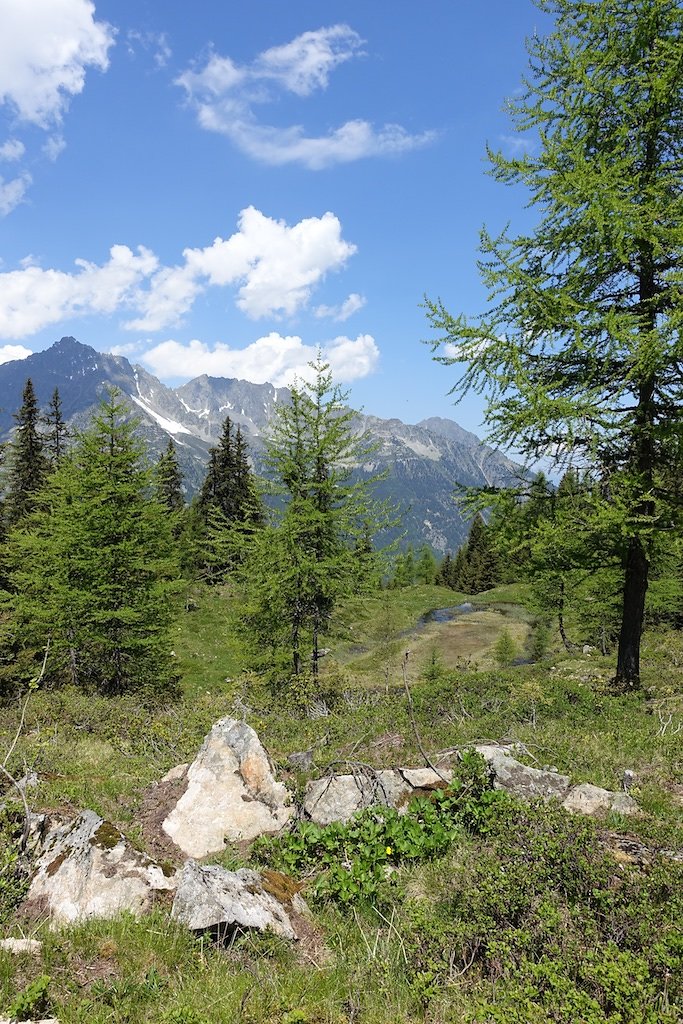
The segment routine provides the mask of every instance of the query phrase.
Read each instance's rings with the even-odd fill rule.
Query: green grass
[[[683,846],[683,766],[681,677],[683,634],[664,630],[646,634],[643,646],[643,693],[625,697],[610,693],[611,658],[565,654],[555,636],[541,664],[500,669],[488,655],[502,629],[508,627],[518,641],[530,627],[529,612],[512,606],[523,595],[519,589],[499,588],[475,599],[485,610],[468,621],[414,631],[419,618],[428,610],[460,604],[466,597],[439,587],[418,587],[347,603],[325,642],[331,649],[322,682],[328,715],[310,717],[311,690],[274,690],[260,677],[244,672],[243,646],[234,630],[234,608],[228,594],[217,589],[196,591],[193,610],[181,613],[173,641],[183,694],[180,699],[142,705],[133,695],[107,699],[70,689],[34,692],[28,702],[24,726],[7,768],[18,778],[28,768],[37,770],[41,783],[28,795],[33,808],[75,813],[84,807],[94,808],[142,843],[135,818],[146,788],[173,765],[191,759],[212,722],[231,712],[237,695],[287,783],[296,791],[306,778],[288,771],[287,754],[313,748],[315,775],[333,761],[360,760],[379,767],[422,764],[403,683],[403,657],[408,644],[412,652],[406,666],[419,737],[431,755],[479,740],[519,740],[529,748],[532,765],[553,765],[575,779],[618,789],[626,767],[637,773],[635,795],[644,812],[639,818],[606,821],[608,827],[637,834],[653,848]],[[223,951],[175,926],[162,908],[143,921],[98,922],[52,934],[38,929],[45,942],[42,958],[0,956],[0,1011],[33,981],[48,974],[52,1008],[63,1023],[119,1021],[201,1024],[238,1020],[254,1024],[445,1024],[452,1022],[516,1024],[575,1019],[614,1023],[594,1009],[553,1010],[558,1016],[537,1016],[523,1007],[523,991],[539,987],[538,969],[523,955],[525,923],[489,922],[507,945],[500,962],[514,965],[497,974],[495,949],[469,960],[476,943],[456,905],[480,906],[482,934],[492,909],[476,903],[490,884],[495,894],[506,854],[492,839],[470,836],[440,860],[399,868],[389,904],[344,911],[327,904],[315,908],[310,939],[297,950],[270,937],[242,939]],[[603,942],[598,974],[627,976],[639,1000],[640,956],[650,957],[640,1007],[653,1005],[668,1024],[657,983],[655,930],[666,927],[653,917],[647,941],[655,953],[638,953],[636,938],[627,965]],[[577,946],[562,957],[575,973],[553,981],[556,998],[580,1000],[578,955],[593,925],[590,898],[579,907],[552,891],[547,904],[559,906]],[[0,722],[0,753],[8,749],[21,717],[20,701],[5,705]],[[479,652],[456,666],[465,624]],[[547,857],[554,845],[550,833],[534,856]],[[529,921],[538,919],[540,905],[530,890]],[[244,852],[228,851],[220,860],[237,864]],[[547,984],[535,999],[541,1005],[551,998]],[[564,827],[560,819],[547,818],[558,836]],[[671,992],[681,968],[671,965]],[[511,820],[506,827],[513,839],[518,826]],[[515,860],[504,871],[522,870]]]

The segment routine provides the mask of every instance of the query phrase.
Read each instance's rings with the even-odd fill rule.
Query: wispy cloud
[[[261,123],[256,113],[258,107],[276,101],[282,93],[290,93],[302,98],[327,88],[332,70],[363,53],[363,39],[347,25],[338,25],[306,32],[287,43],[262,52],[249,64],[239,65],[229,57],[212,54],[202,68],[186,70],[175,82],[184,89],[188,100],[195,108],[200,125],[205,129],[225,135],[241,150],[256,160],[273,165],[297,163],[314,170],[371,156],[396,155],[427,144],[435,137],[433,132],[410,134],[401,125],[387,124],[377,128],[366,120],[352,119],[322,135],[308,135],[303,125],[282,127]]]
[[[351,293],[343,303],[337,306],[321,305],[317,306],[313,311],[315,316],[319,318],[330,318],[339,322],[344,322],[351,316],[365,306],[367,300],[362,296],[357,293]]]
[[[0,146],[0,160],[6,162],[13,162],[21,159],[25,152],[25,146],[21,141],[15,138],[9,139]]]
[[[6,216],[22,202],[26,193],[32,181],[31,175],[25,172],[7,182],[0,176],[0,216]]]
[[[126,42],[128,53],[131,57],[135,56],[140,49],[152,55],[155,69],[160,70],[166,67],[172,55],[172,51],[166,33],[146,31],[130,30],[126,36]]]
[[[205,373],[212,376],[221,376],[245,379],[255,383],[269,382],[277,386],[290,386],[298,379],[307,379],[310,373],[309,364],[317,355],[318,347],[305,344],[299,336],[272,332],[240,350],[226,344],[218,343],[212,347],[196,339],[186,344],[171,339],[154,346],[137,357],[161,379],[189,378]],[[337,381],[347,383],[369,375],[376,369],[379,359],[379,350],[371,335],[359,335],[354,339],[343,337],[334,338],[321,347],[324,359],[328,362]]]
[[[112,245],[108,261],[100,265],[77,258],[75,272],[41,268],[31,259],[19,269],[0,274],[0,337],[21,338],[68,318],[91,313],[110,314],[121,312],[133,315],[122,324],[129,330],[154,332],[177,324],[192,307],[197,296],[212,287],[234,289],[236,306],[250,318],[291,316],[308,304],[312,294],[327,273],[340,270],[357,248],[343,239],[340,220],[331,212],[290,225],[268,217],[252,206],[240,212],[237,231],[226,239],[219,237],[203,248],[185,248],[181,264],[164,267],[153,252],[140,245],[135,252],[126,245]]]

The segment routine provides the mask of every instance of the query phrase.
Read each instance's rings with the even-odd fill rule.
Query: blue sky
[[[321,346],[337,380],[350,389],[352,404],[374,414],[414,422],[431,415],[448,416],[481,434],[482,400],[470,399],[455,408],[447,394],[455,371],[434,364],[421,339],[429,335],[421,296],[441,297],[452,312],[476,313],[486,305],[476,266],[479,229],[524,226],[524,197],[486,176],[485,144],[505,150],[534,141],[513,138],[503,101],[518,89],[526,66],[525,37],[552,27],[530,0],[378,0],[366,1],[253,0],[248,4],[165,0],[0,0],[0,354],[4,360],[42,350],[67,333],[102,351],[118,351],[172,385],[205,373],[287,385]]]

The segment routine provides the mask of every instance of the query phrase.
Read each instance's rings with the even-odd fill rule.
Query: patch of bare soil
[[[178,847],[163,830],[162,824],[187,789],[187,778],[183,777],[176,779],[154,783],[144,791],[135,816],[143,836],[147,854],[161,862],[168,862],[174,867],[181,865],[186,858]]]

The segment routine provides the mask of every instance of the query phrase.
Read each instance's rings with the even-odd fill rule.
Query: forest
[[[453,480],[454,501],[470,518],[468,541],[439,558],[428,546],[379,548],[375,537],[397,520],[397,511],[373,496],[377,480],[355,477],[354,468],[372,462],[372,447],[353,430],[347,395],[320,357],[270,425],[263,476],[256,476],[243,430],[227,416],[198,493],[188,502],[173,440],[156,464],[149,459],[124,396],[110,388],[88,426],[75,431],[63,418],[58,390],[43,410],[27,378],[3,461],[0,639],[0,930],[7,937],[39,936],[41,953],[0,954],[0,1003],[11,1020],[128,1021],[198,1024],[237,1020],[286,1024],[551,1024],[679,1024],[683,1013],[683,686],[683,351],[681,346],[683,222],[683,10],[675,0],[538,0],[557,20],[555,33],[530,40],[526,85],[509,105],[515,130],[536,133],[536,147],[488,154],[494,179],[525,190],[538,222],[527,234],[482,232],[480,270],[492,298],[480,317],[468,318],[425,296],[432,352],[457,398],[472,392],[484,396],[489,440],[526,460],[515,487],[466,490]],[[94,917],[56,930],[21,910],[32,879],[28,834],[32,811],[68,819],[91,808],[148,859],[160,855],[153,821],[166,773],[190,763],[208,730],[226,715],[257,732],[297,812],[288,826],[251,844],[231,841],[205,862],[233,872],[252,867],[307,901],[305,941],[239,929],[224,939],[177,924],[162,899],[147,916]],[[305,811],[310,784],[340,772],[370,778],[400,766],[436,771],[447,762],[449,779],[402,806],[375,805],[329,824],[316,824]],[[593,816],[506,787],[480,749],[514,751],[529,768],[614,797]],[[165,848],[169,876],[182,867],[178,849]]]

